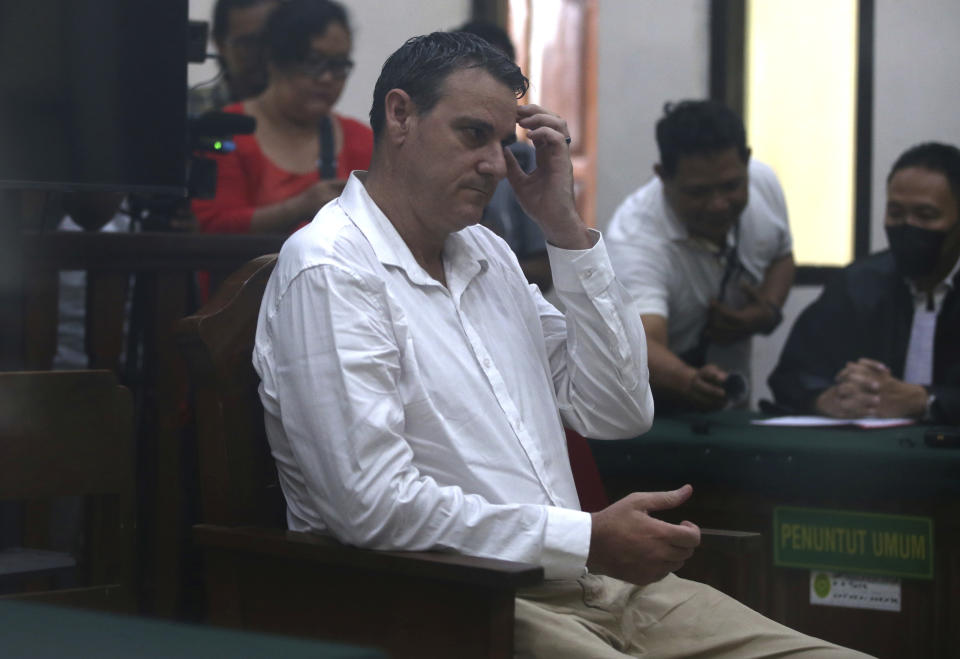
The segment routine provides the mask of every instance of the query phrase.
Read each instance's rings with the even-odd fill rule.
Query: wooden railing
[[[188,391],[187,371],[173,340],[174,323],[195,309],[197,297],[195,272],[209,272],[211,290],[243,263],[257,256],[278,251],[285,237],[275,236],[177,234],[173,233],[114,233],[58,232],[18,234],[17,254],[21,260],[20,332],[17,339],[22,347],[22,369],[50,370],[57,347],[58,305],[58,272],[66,270],[87,271],[85,345],[90,367],[114,370],[135,395],[136,409],[137,502],[141,608],[146,612],[169,617],[183,617],[187,607],[184,576],[190,518],[190,465],[195,464],[195,445],[184,421]],[[127,329],[132,322],[139,330],[141,352],[134,367],[121,368]],[[135,319],[127,318],[126,304],[132,275],[136,280]]]

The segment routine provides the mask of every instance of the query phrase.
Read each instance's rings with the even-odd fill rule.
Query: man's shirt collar
[[[949,292],[957,286],[957,279],[960,274],[960,258],[958,258],[951,270],[943,279],[934,286],[929,296],[926,292],[917,288],[912,279],[905,278],[909,289],[917,307],[925,306],[939,312],[943,301]]]
[[[943,285],[951,289],[956,287],[957,283],[958,275],[960,275],[960,257],[959,255],[950,272],[938,286]]]
[[[417,261],[396,228],[368,194],[363,183],[366,176],[366,171],[356,171],[351,174],[338,202],[342,209],[371,245],[379,261],[386,266],[396,267],[404,271],[411,282],[422,286],[439,286],[439,282],[430,276]],[[488,260],[474,249],[474,243],[466,238],[462,230],[449,235],[444,245],[443,256],[448,279],[460,279],[464,287],[474,275],[487,270]],[[447,281],[452,290],[454,281]]]

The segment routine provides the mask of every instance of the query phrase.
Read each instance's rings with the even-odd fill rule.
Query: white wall
[[[704,98],[709,91],[709,6],[706,0],[604,0],[598,4],[598,92],[597,224],[602,229],[624,197],[652,176],[652,167],[658,158],[654,135],[654,124],[661,115],[664,102],[688,98]]]
[[[350,14],[354,34],[353,55],[356,65],[337,107],[337,111],[366,122],[372,99],[373,88],[385,59],[409,37],[437,30],[444,30],[456,27],[466,21],[470,13],[470,0],[409,0],[390,2],[379,0],[350,0],[344,3]],[[210,21],[214,0],[190,0],[190,19]],[[188,73],[191,86],[216,74],[216,65],[210,61],[203,65],[190,65]]]
[[[470,13],[470,0],[409,0],[395,1],[373,0],[350,0],[344,3],[349,9],[354,29],[353,58],[357,64],[338,106],[340,112],[367,121],[372,99],[373,88],[386,58],[410,37],[438,30],[447,30],[458,26],[466,21]]]
[[[933,140],[960,145],[960,3],[956,0],[925,0],[921,2],[902,0],[876,0],[874,116],[874,152],[873,156],[871,245],[873,250],[886,248],[886,239],[882,224],[885,201],[885,179],[890,167],[898,155],[916,143]]]
[[[210,79],[214,77],[218,70],[216,63],[212,59],[208,59],[204,64],[188,64],[188,85],[193,86]],[[189,0],[188,16],[191,20],[212,22],[214,0]],[[208,53],[215,52],[212,43],[208,45]],[[212,30],[212,24],[208,27]]]

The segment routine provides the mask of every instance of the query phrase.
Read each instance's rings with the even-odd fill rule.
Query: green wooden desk
[[[315,641],[183,624],[13,601],[0,601],[0,655],[8,659],[51,659],[133,657],[145,659],[191,658],[206,659],[213,657],[291,659],[385,659],[386,655],[376,650]]]
[[[767,615],[799,630],[883,657],[954,657],[960,642],[960,450],[928,447],[923,442],[924,427],[915,426],[880,430],[844,428],[777,428],[749,425],[757,415],[741,412],[723,412],[711,415],[688,415],[658,419],[649,433],[635,439],[617,442],[590,441],[609,496],[614,499],[636,490],[669,490],[690,482],[695,494],[680,510],[658,515],[675,522],[686,518],[703,526],[759,531],[771,540],[763,566],[766,596],[762,608]],[[773,510],[783,506],[917,516],[933,520],[933,580],[903,578],[901,612],[810,605],[810,570],[773,566]]]

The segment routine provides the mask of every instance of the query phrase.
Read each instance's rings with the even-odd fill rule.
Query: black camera
[[[186,212],[190,199],[209,199],[215,197],[217,177],[217,162],[205,155],[211,153],[227,153],[233,149],[233,137],[238,134],[248,134],[254,131],[257,122],[253,117],[241,114],[212,111],[187,119],[187,138],[189,158],[187,165],[187,177],[188,197],[160,196],[147,197],[133,194],[130,199],[131,215],[143,231],[171,231],[171,218]]]

